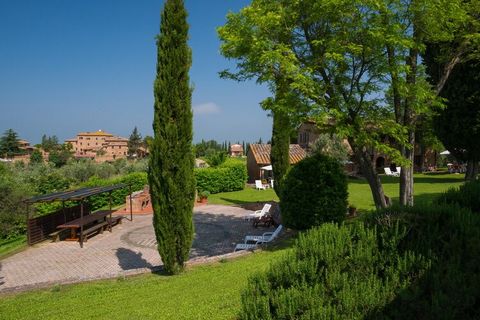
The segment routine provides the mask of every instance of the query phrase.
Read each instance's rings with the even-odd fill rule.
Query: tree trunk
[[[414,195],[414,186],[413,173],[414,165],[413,167],[414,155],[414,149],[403,148],[403,156],[412,164],[409,166],[402,166],[400,176],[400,204],[404,206],[413,206],[414,202],[413,193]],[[413,143],[414,146],[415,141],[414,132],[409,132],[409,143]]]
[[[405,101],[404,118],[404,124],[408,129],[408,139],[409,147],[402,147],[402,155],[410,162],[410,166],[402,166],[400,177],[400,193],[399,197],[401,205],[408,206],[413,206],[414,202],[413,194],[414,190],[413,172],[414,166],[415,135],[415,125],[416,119],[413,107],[415,102],[415,94],[409,93],[409,94]],[[416,83],[418,52],[418,48],[411,48],[406,63],[409,67],[409,71],[406,77],[407,86],[412,91]]]
[[[382,184],[370,158],[369,154],[360,147],[358,147],[354,144],[353,139],[349,138],[348,140],[351,147],[354,152],[354,156],[357,163],[359,164],[363,174],[369,184],[374,202],[377,209],[386,208],[388,205],[384,192]]]
[[[465,181],[475,181],[477,176],[479,172],[479,163],[477,159],[471,159],[467,161],[467,168],[465,176]]]

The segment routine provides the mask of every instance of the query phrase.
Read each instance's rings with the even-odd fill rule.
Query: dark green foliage
[[[25,199],[29,193],[25,186],[14,181],[13,177],[4,166],[0,163],[0,239],[12,239],[25,233],[26,206],[21,205],[21,201]]]
[[[195,174],[197,189],[209,191],[211,193],[228,192],[242,190],[244,189],[248,176],[245,162],[233,159],[229,159],[222,165],[215,168],[199,168],[195,169]]]
[[[158,249],[166,272],[171,274],[181,272],[188,257],[193,239],[193,204],[195,195],[194,162],[194,156],[192,150],[192,125],[191,92],[188,73],[191,65],[191,51],[187,44],[189,27],[186,20],[187,16],[183,0],[166,0],[161,16],[160,34],[157,39],[158,54],[157,59],[157,74],[154,86],[154,119],[153,123],[154,139],[150,151],[149,182],[154,212],[153,223],[158,245]]]
[[[437,201],[440,204],[455,204],[461,207],[467,208],[471,210],[476,213],[480,213],[480,181],[471,181],[466,183],[458,188],[452,188],[447,191],[440,196]]]
[[[480,249],[480,216],[460,207],[442,204],[438,205],[392,208],[387,209],[373,216],[367,222],[376,227],[380,234],[384,234],[383,240],[388,241],[393,226],[397,220],[400,226],[407,229],[408,233],[397,247],[400,254],[410,252],[424,256],[430,263],[428,270],[405,289],[398,293],[392,301],[376,314],[376,318],[417,319],[477,319],[480,312]]]
[[[316,154],[308,157],[292,167],[287,176],[283,185],[280,205],[282,216],[282,220],[286,226],[295,229],[302,230],[321,225],[323,222],[340,222],[344,220],[347,210],[347,199],[348,195],[347,186],[347,180],[342,168],[337,160],[320,154]]]
[[[130,157],[134,156],[138,156],[138,150],[142,147],[142,143],[143,143],[141,134],[138,131],[137,127],[135,126],[129,138],[128,145],[128,154]]]
[[[206,158],[206,162],[212,167],[217,167],[221,165],[226,161],[228,156],[227,156],[226,152],[222,151],[217,151],[210,153]]]
[[[45,134],[42,136],[41,147],[44,151],[49,152],[60,149],[61,147],[61,143],[60,145],[58,139],[55,135],[51,136],[48,136],[48,138]]]
[[[458,159],[464,161],[471,161],[477,168],[471,177],[465,177],[468,179],[474,179],[478,170],[477,164],[480,159],[480,149],[477,144],[480,139],[480,92],[478,84],[480,80],[480,61],[477,59],[470,59],[466,62],[457,64],[450,75],[443,89],[440,94],[445,100],[446,108],[439,111],[433,120],[433,127],[434,131],[445,147]],[[424,58],[432,84],[438,82],[440,76],[444,69],[444,63],[438,63],[444,53],[441,49],[441,45],[437,45],[429,44]],[[453,44],[451,48],[456,47]]]
[[[70,181],[58,171],[53,171],[41,176],[40,176],[36,182],[36,192],[40,194],[44,194],[56,192],[61,191],[68,189],[70,185]]]
[[[242,297],[241,319],[477,319],[480,309],[480,217],[466,209],[453,206],[444,205],[440,206],[393,207],[367,216],[365,225],[358,223],[341,226],[326,224],[301,235],[292,252],[269,268],[268,272],[255,275],[250,281]]]
[[[207,141],[203,140],[199,143],[195,144],[194,148],[195,150],[195,155],[197,158],[202,157],[209,157],[210,155],[218,152],[227,151],[227,144],[226,140],[223,144],[221,144],[214,140],[211,140]]]
[[[147,183],[148,185],[147,173],[138,172],[110,179],[101,179],[95,176],[91,178],[85,183],[80,186],[83,187],[90,187],[114,185],[122,183],[131,186],[131,192],[142,190]],[[109,193],[105,193],[89,197],[88,200],[91,210],[95,210],[109,206]],[[112,192],[112,205],[115,206],[125,204],[126,196],[129,194],[130,190],[127,186],[126,188],[118,189]]]
[[[34,164],[43,163],[43,156],[41,152],[37,149],[36,149],[31,153],[30,158],[30,164]]]
[[[3,135],[0,139],[0,157],[12,157],[17,154],[20,154],[20,150],[19,146],[18,137],[17,133],[12,129],[8,129]]]
[[[72,156],[73,153],[71,149],[71,145],[69,144],[65,144],[60,147],[53,150],[49,153],[49,156],[48,161],[58,168],[64,166]]]
[[[397,227],[384,248],[375,229],[368,229],[359,224],[339,227],[333,224],[325,224],[318,228],[315,228],[300,236],[293,251],[284,258],[271,266],[266,273],[259,274],[250,279],[246,290],[242,296],[242,310],[239,319],[361,319],[370,313],[374,313],[390,302],[391,298],[428,267],[428,262],[419,255],[412,253],[396,254],[396,244],[405,236],[406,230]]]
[[[274,178],[274,187],[275,191],[281,200],[283,182],[290,166],[289,152],[290,140],[290,120],[288,114],[280,110],[272,111],[273,116],[272,137],[271,153],[270,155]]]

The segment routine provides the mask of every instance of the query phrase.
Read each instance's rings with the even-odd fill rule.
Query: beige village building
[[[128,139],[108,133],[101,130],[94,132],[83,132],[78,134],[75,138],[66,140],[65,142],[70,144],[76,158],[89,158],[98,162],[112,161],[117,159],[126,158],[128,151]]]

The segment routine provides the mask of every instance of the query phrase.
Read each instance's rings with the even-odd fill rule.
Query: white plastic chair
[[[241,250],[251,250],[256,249],[258,245],[262,244],[266,244],[273,241],[279,234],[284,226],[281,225],[280,224],[274,232],[267,232],[262,235],[256,236],[246,236],[245,239],[244,243],[237,244],[234,251]],[[249,242],[254,242],[252,243],[247,243]]]
[[[396,167],[396,171],[398,174],[399,176],[401,173],[401,167]]]
[[[255,212],[245,215],[244,219],[246,220],[250,220],[254,218],[261,218],[269,212],[272,205],[267,203],[264,206],[261,210],[256,210]]]
[[[400,176],[399,172],[393,172],[389,169],[391,168],[386,167],[385,166],[384,171],[387,176],[391,176],[398,177]]]
[[[266,190],[265,185],[264,187],[261,180],[255,180],[256,189],[259,190]]]

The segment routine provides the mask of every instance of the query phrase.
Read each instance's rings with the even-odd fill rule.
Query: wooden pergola
[[[124,184],[117,184],[115,185],[99,187],[91,187],[59,192],[43,195],[36,196],[29,199],[24,200],[27,206],[27,232],[28,244],[31,245],[47,239],[47,234],[57,229],[57,226],[67,222],[67,212],[69,216],[75,216],[77,212],[65,207],[65,202],[70,201],[78,201],[80,204],[74,208],[76,210],[80,209],[80,245],[83,249],[83,240],[85,205],[85,199],[91,196],[109,192],[109,202],[110,218],[111,220],[112,204],[112,191],[128,187],[129,188],[130,202],[130,221],[133,221],[132,205],[131,186]],[[34,220],[31,214],[30,207],[32,204],[44,202],[54,202],[57,201],[62,201],[62,207],[63,219],[59,220],[58,217],[62,218],[62,215],[54,216],[54,213],[41,217],[42,220],[31,223]]]

